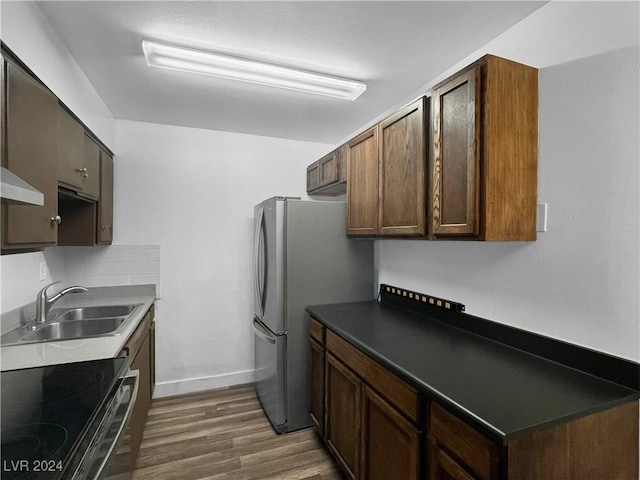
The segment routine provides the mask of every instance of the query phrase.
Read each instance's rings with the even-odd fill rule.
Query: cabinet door
[[[310,343],[309,382],[310,380],[310,415],[312,421],[320,435],[324,436],[324,357],[324,347],[311,338]]]
[[[425,97],[423,97],[395,114],[380,124],[379,153],[379,233],[391,235],[424,235],[426,231],[426,206],[425,197],[426,153]]]
[[[361,383],[359,379],[338,360],[329,353],[327,353],[326,367],[327,371],[326,398],[326,439],[327,445],[337,459],[342,464],[350,479],[359,478],[360,442],[360,433]]]
[[[307,192],[311,193],[319,187],[319,181],[320,183],[319,174],[319,161],[316,161],[307,167]]]
[[[361,477],[370,480],[419,480],[419,433],[415,427],[383,399],[368,387],[364,385],[363,389],[362,416],[362,454]]]
[[[111,244],[113,239],[113,189],[114,165],[112,157],[107,152],[100,150],[100,193],[98,205],[99,206],[98,223],[98,244]]]
[[[337,150],[319,160],[319,186],[325,186],[329,185],[338,181],[338,152]]]
[[[433,141],[434,145],[432,174],[433,188],[433,235],[479,235],[479,196],[481,111],[480,106],[480,67],[476,67],[458,76],[435,90],[433,96]]]
[[[377,233],[378,211],[378,127],[374,126],[348,143],[347,152],[347,202],[348,206],[347,219],[347,234],[354,235],[371,235]]]
[[[9,205],[3,207],[4,221],[3,247],[33,246],[38,247],[57,243],[57,225],[54,219],[58,213],[57,194],[56,150],[57,146],[57,99],[49,90],[16,66],[6,62],[5,90],[6,98],[3,98],[4,113],[6,120],[3,154],[3,165],[11,171],[44,194],[44,206],[20,205]]]
[[[95,199],[99,199],[100,187],[100,148],[86,133],[84,136],[84,168],[88,169],[86,172],[82,172],[82,195],[89,196]]]
[[[82,190],[85,173],[84,150],[84,127],[65,109],[58,104],[57,122],[58,142],[57,146],[58,176],[58,181],[64,185],[75,190]]]

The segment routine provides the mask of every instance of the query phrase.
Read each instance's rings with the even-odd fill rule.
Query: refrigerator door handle
[[[276,345],[276,338],[268,332],[266,332],[264,328],[259,324],[258,320],[254,318],[253,323],[253,328],[255,335],[262,339],[267,341],[272,344]]]
[[[254,293],[257,303],[259,312],[257,312],[262,318],[264,314],[263,309],[262,294],[261,292],[262,288],[260,284],[260,261],[259,257],[260,253],[260,242],[262,234],[264,218],[264,210],[261,206],[256,221],[256,225],[254,235]]]
[[[258,228],[259,236],[258,247],[263,246],[259,256],[262,260],[258,265],[258,288],[260,315],[263,319],[265,312],[265,294],[266,278],[268,269],[267,256],[267,251],[265,227],[265,213],[263,208],[261,208]]]

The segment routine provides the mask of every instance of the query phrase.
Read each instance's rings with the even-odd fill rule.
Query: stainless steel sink
[[[131,314],[140,304],[135,304],[133,305],[122,305],[100,306],[83,307],[68,309],[55,309],[50,312],[50,319],[57,321],[69,321],[101,318],[127,316]]]
[[[92,337],[118,335],[126,328],[127,322],[142,304],[129,304],[127,305],[113,305],[61,308],[54,309],[50,311],[46,322],[42,324],[37,324],[33,321],[25,324],[5,334],[0,337],[0,345],[15,345],[19,344],[80,339]]]
[[[123,325],[127,318],[125,317],[111,317],[109,318],[99,318],[80,320],[76,320],[58,321],[45,324],[40,328],[22,337],[22,341],[27,342],[41,342],[73,339],[77,339],[114,334]]]

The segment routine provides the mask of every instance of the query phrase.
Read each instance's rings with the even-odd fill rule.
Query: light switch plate
[[[547,203],[537,203],[536,216],[536,232],[547,232]]]

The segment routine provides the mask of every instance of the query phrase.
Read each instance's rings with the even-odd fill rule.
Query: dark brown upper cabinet
[[[376,125],[359,135],[347,144],[347,235],[372,235],[378,233],[378,126]]]
[[[57,117],[58,121],[58,181],[61,186],[74,191],[80,195],[97,199],[99,194],[99,154],[98,145],[85,134],[85,130],[82,124],[72,116],[70,112],[63,106],[59,104]]]
[[[57,243],[57,225],[56,218],[58,214],[56,162],[57,139],[56,132],[57,98],[44,86],[12,62],[3,62],[2,117],[5,122],[2,140],[2,162],[4,166],[44,194],[44,206],[22,205],[3,205],[2,249],[39,248]]]
[[[311,195],[330,195],[334,196],[346,193],[346,145],[343,146],[333,151],[307,167],[307,193]]]
[[[487,55],[458,74],[433,87],[432,125],[433,145],[431,160],[432,229],[434,238],[450,238],[461,237],[481,240],[508,241],[536,239],[537,152],[538,106],[538,73],[537,69],[491,55]]]
[[[113,199],[114,177],[114,165],[113,158],[105,150],[100,150],[100,195],[98,205],[97,244],[111,244],[113,239]]]
[[[424,97],[405,107],[379,124],[379,145],[378,164],[379,180],[378,234],[382,235],[421,236],[426,234],[426,205],[425,201],[426,169],[426,125],[425,115],[428,99]]]

